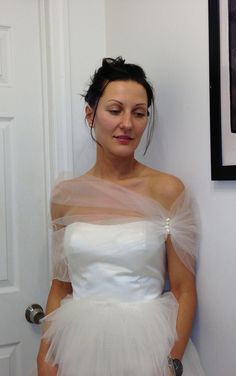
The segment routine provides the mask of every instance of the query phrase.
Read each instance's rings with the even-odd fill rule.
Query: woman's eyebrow
[[[111,99],[107,101],[107,103],[111,102],[115,102],[119,104],[123,104],[124,103],[116,99]],[[147,103],[143,102],[142,103],[138,103],[134,105],[136,106],[147,106]]]
[[[120,104],[124,104],[120,101],[115,99],[111,99],[106,102],[116,102]]]

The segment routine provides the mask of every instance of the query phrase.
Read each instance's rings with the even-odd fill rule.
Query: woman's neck
[[[98,154],[96,162],[92,169],[88,172],[93,175],[101,178],[105,178],[109,180],[123,180],[132,178],[137,177],[138,173],[143,166],[136,160],[135,160],[133,156],[125,157],[115,157],[115,156],[107,158]]]

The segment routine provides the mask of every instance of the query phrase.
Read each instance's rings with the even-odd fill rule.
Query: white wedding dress
[[[60,307],[44,319],[48,327],[43,337],[51,343],[46,359],[49,363],[58,365],[58,376],[168,376],[167,357],[176,339],[176,320],[178,312],[178,303],[171,292],[164,292],[166,273],[165,237],[172,232],[173,242],[180,236],[181,222],[188,220],[188,214],[181,209],[180,213],[175,209],[174,214],[169,217],[163,207],[162,214],[154,218],[130,218],[126,221],[104,222],[91,223],[75,220],[66,226],[63,232],[61,260],[66,260],[68,278],[73,286],[73,295],[64,299]],[[184,372],[182,376],[204,376],[197,353],[190,340],[183,359]],[[193,227],[190,220],[189,229]]]

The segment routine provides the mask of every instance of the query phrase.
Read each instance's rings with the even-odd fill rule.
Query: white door
[[[40,335],[40,327],[28,323],[24,316],[26,307],[32,303],[38,303],[44,306],[49,284],[47,230],[47,190],[48,183],[46,179],[47,174],[45,152],[45,120],[43,114],[42,75],[41,62],[39,0],[0,0],[0,376],[27,376],[33,365],[37,351]]]

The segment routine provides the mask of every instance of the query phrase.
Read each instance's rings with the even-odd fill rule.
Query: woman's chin
[[[112,150],[111,155],[112,153],[114,157],[115,156],[119,158],[129,158],[134,156],[135,150],[134,148],[124,147],[122,148],[118,148],[114,150]]]

